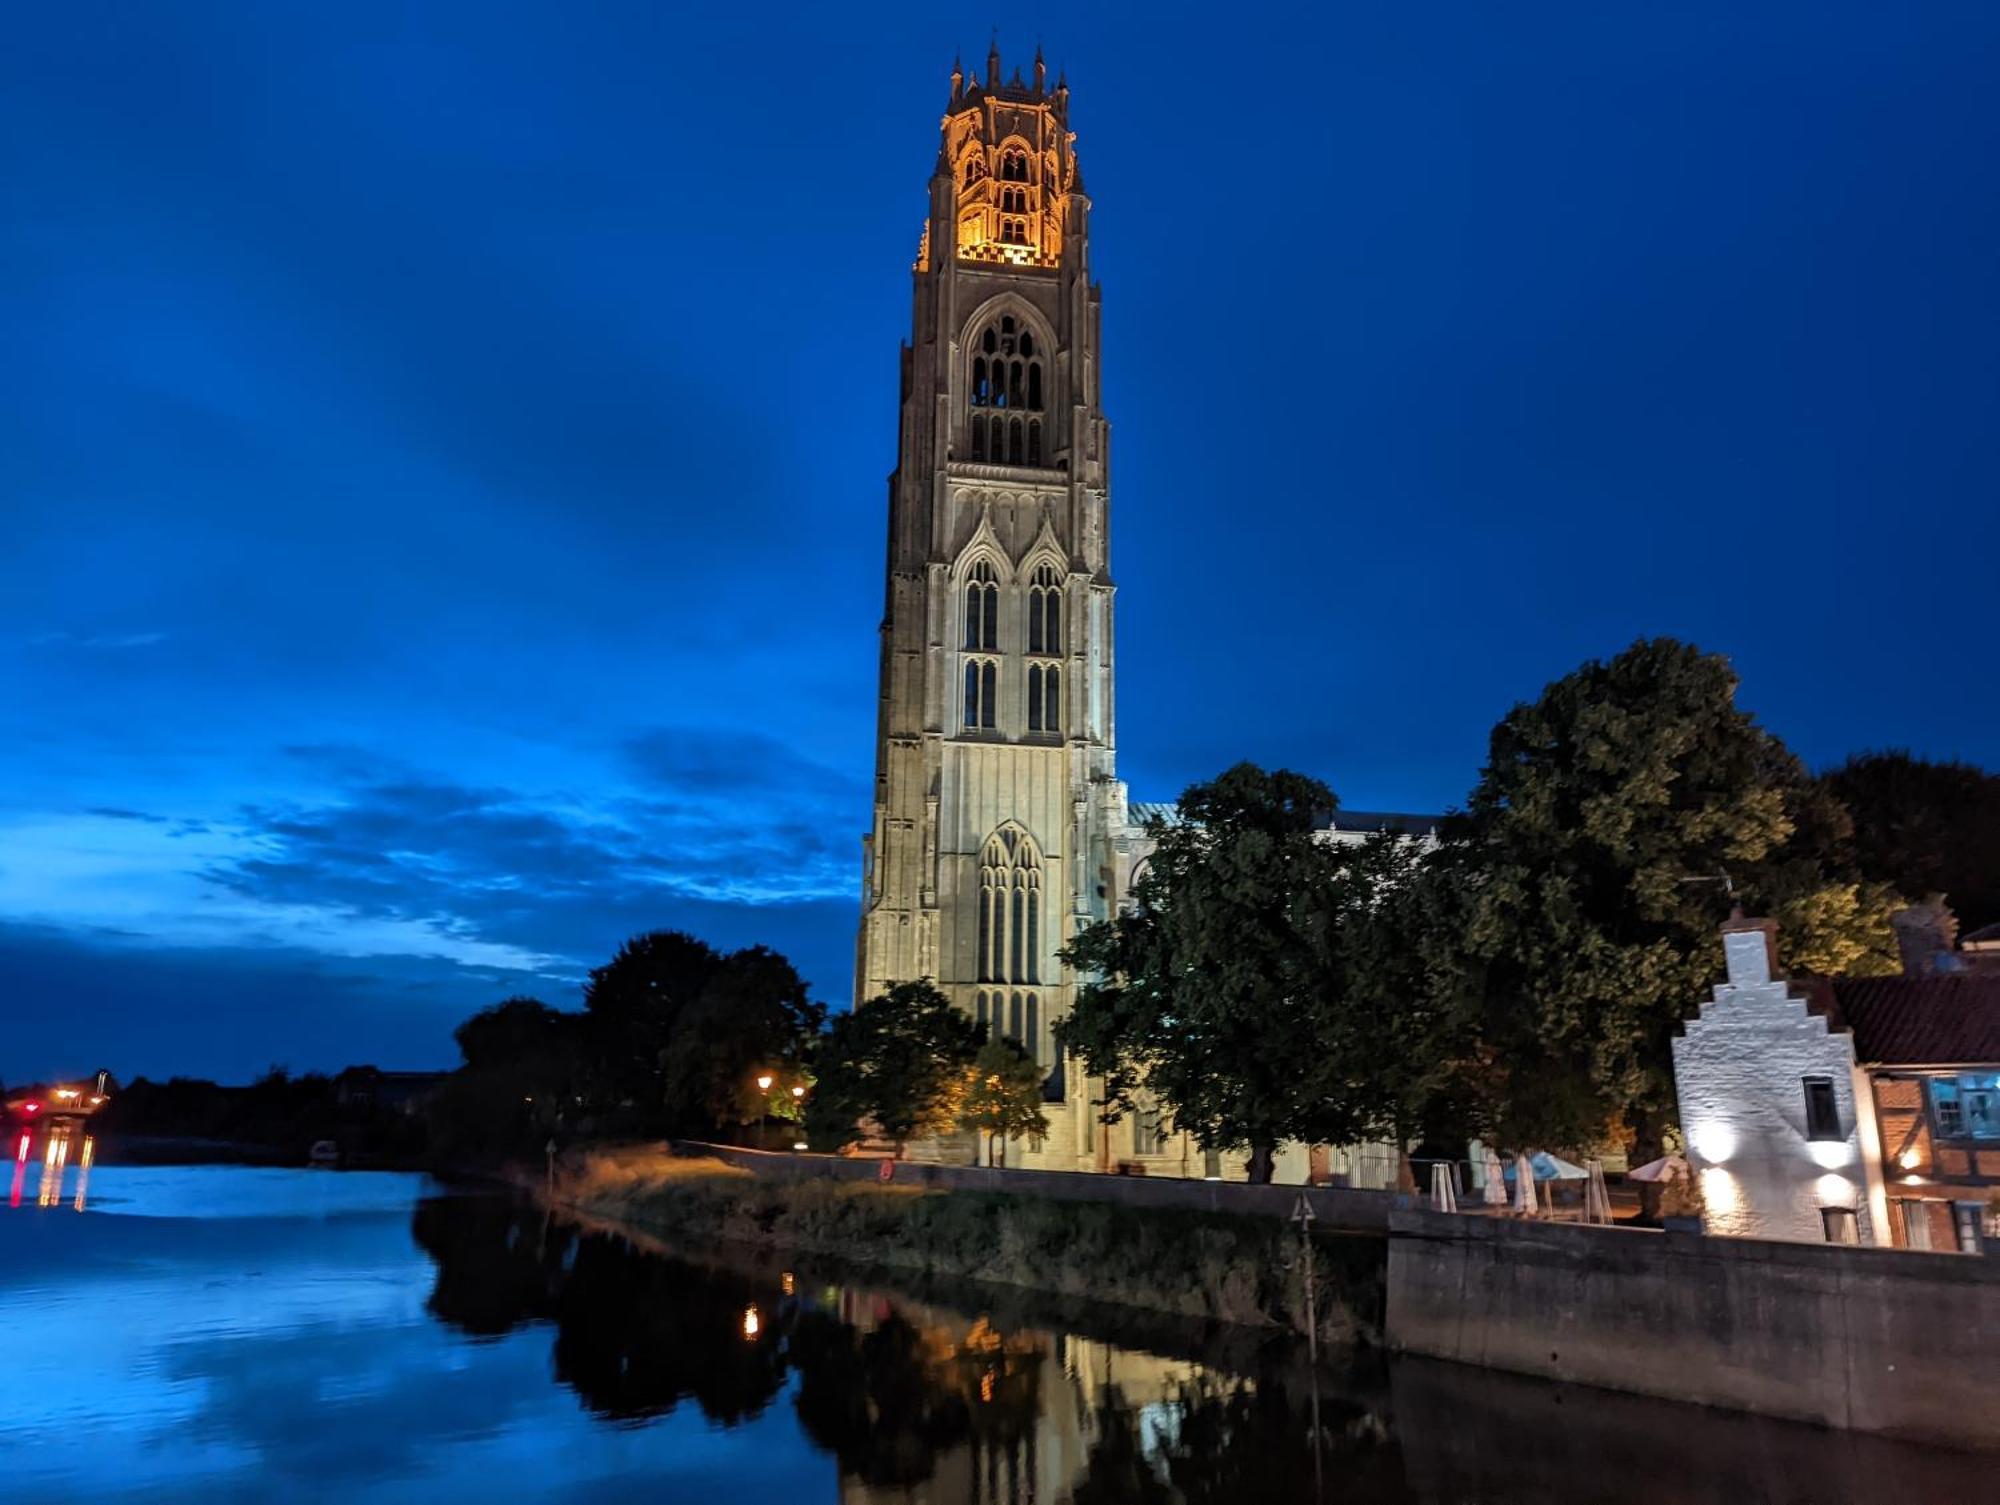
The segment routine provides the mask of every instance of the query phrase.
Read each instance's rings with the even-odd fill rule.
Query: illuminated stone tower
[[[1068,1010],[1073,988],[1056,955],[1079,924],[1109,912],[1128,869],[1124,790],[1114,777],[1112,585],[1108,554],[1108,425],[1100,405],[1100,300],[1088,266],[1090,204],[1077,165],[1065,83],[1049,86],[1039,53],[1030,80],[1003,78],[996,44],[981,82],[955,68],[914,276],[913,332],[902,350],[898,464],[891,481],[873,827],[866,839],[856,1001],[898,981],[930,977],[968,1013],[1025,1045],[1049,1070],[1050,1136],[1010,1150],[1015,1164],[1087,1165],[1094,1137],[1085,1093],[1055,1049],[1050,1028]]]

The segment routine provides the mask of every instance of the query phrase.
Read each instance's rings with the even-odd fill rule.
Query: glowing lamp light
[[[1855,1157],[1853,1146],[1845,1141],[1811,1141],[1807,1147],[1809,1155],[1821,1168],[1830,1170],[1851,1164]]]
[[[742,1319],[742,1334],[747,1339],[755,1339],[762,1328],[761,1316],[757,1307],[753,1304],[745,1308]]]
[[[794,1141],[793,1148],[794,1151],[803,1152],[809,1149],[809,1145],[807,1141]]]
[[[774,1078],[768,1072],[757,1076],[756,1081],[758,1088],[767,1092],[773,1084]]]
[[[1698,1127],[1692,1131],[1689,1142],[1699,1158],[1711,1164],[1719,1164],[1728,1160],[1738,1146],[1735,1131],[1723,1125],[1709,1124]]]
[[[806,1088],[802,1085],[796,1085],[791,1088],[791,1095],[796,1099],[801,1099],[805,1094]]]
[[[1921,1153],[1917,1147],[1913,1146],[1902,1152],[1898,1160],[1899,1165],[1905,1170],[1913,1170],[1921,1163]]]
[[[1814,1188],[1822,1205],[1851,1208],[1855,1206],[1855,1188],[1853,1182],[1846,1177],[1831,1173],[1818,1177]]]
[[[41,1104],[35,1101],[29,1101],[22,1105],[22,1112],[28,1115],[32,1115],[40,1110]]]

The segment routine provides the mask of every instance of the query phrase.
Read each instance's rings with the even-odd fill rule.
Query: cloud
[[[64,630],[54,630],[31,634],[27,640],[30,646],[45,647],[69,645],[88,649],[115,650],[151,647],[166,641],[168,634],[158,631],[114,633],[77,634]]]

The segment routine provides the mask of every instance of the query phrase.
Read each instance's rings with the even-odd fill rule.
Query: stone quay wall
[[[1959,1446],[2000,1446],[2000,1259],[1602,1228],[1406,1210],[1391,1212],[1385,1328],[1390,1346],[1403,1351],[1524,1374]]]

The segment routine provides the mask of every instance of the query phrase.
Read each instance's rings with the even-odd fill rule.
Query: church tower
[[[891,477],[873,823],[865,847],[856,1002],[900,981],[930,978],[967,1013],[1027,1047],[1048,1072],[1050,1135],[1009,1150],[1013,1162],[1074,1168],[1091,1163],[1094,1116],[1050,1032],[1071,1005],[1072,981],[1056,957],[1078,927],[1107,913],[1121,886],[1119,851],[1127,842],[1124,790],[1114,776],[1112,585],[1108,552],[1108,425],[1100,404],[1100,294],[1089,273],[1089,214],[1062,80],[1050,86],[1038,51],[1031,79],[1003,79],[997,43],[979,80],[955,67],[915,270],[912,333],[902,350],[898,463]]]

